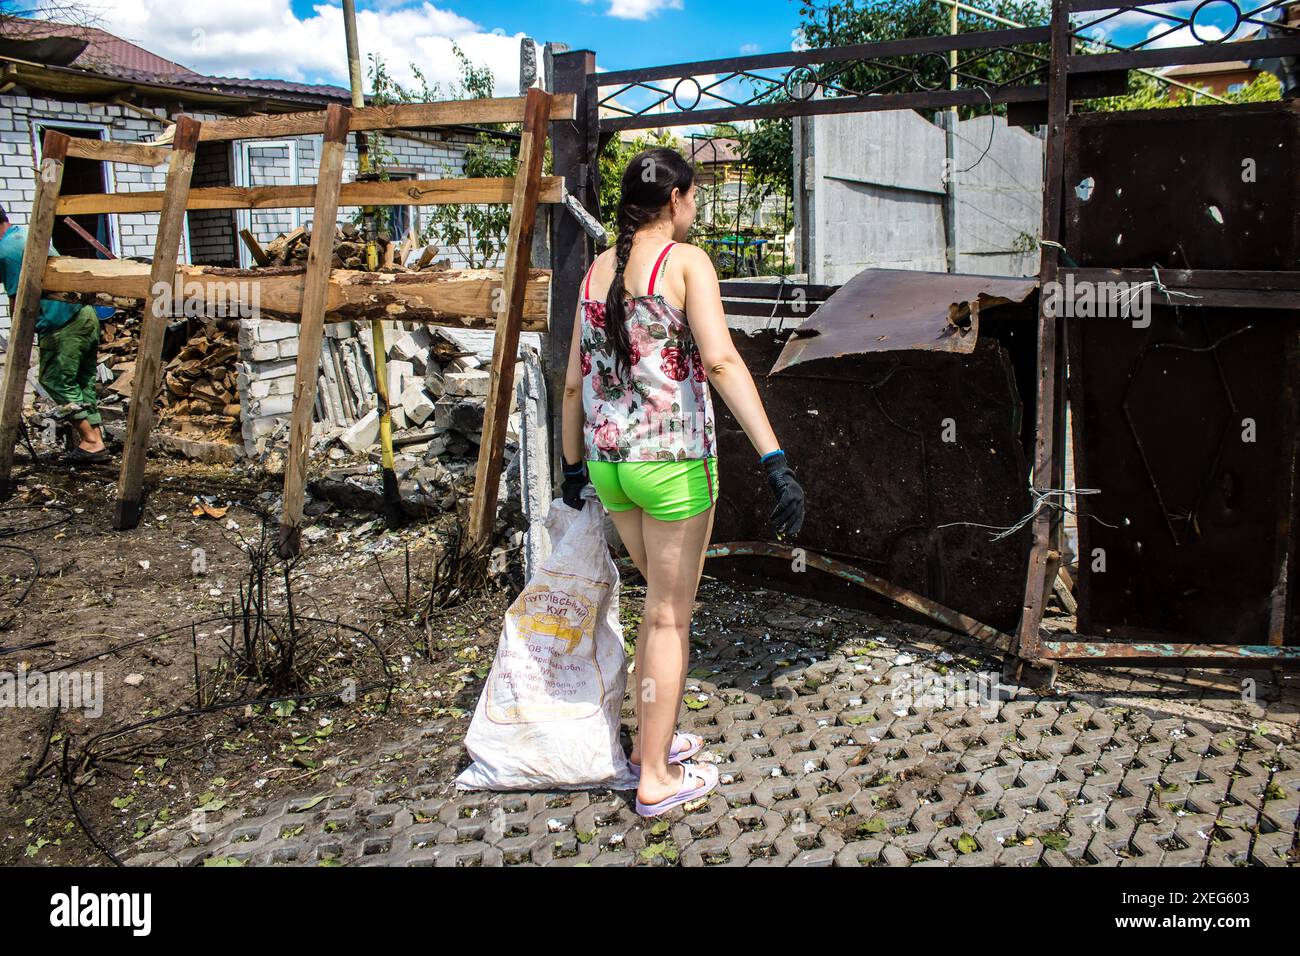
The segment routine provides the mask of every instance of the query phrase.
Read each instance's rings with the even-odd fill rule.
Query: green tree
[[[471,268],[499,267],[509,229],[510,204],[443,204],[426,207],[426,218],[419,232],[420,243],[436,243],[442,251],[455,250]],[[408,88],[394,80],[381,56],[369,55],[369,73],[373,105],[487,98],[493,96],[494,82],[490,67],[475,65],[454,42],[451,49],[459,64],[460,78],[448,83],[445,92],[438,82],[431,83],[414,63],[409,66],[416,82]],[[514,177],[518,169],[518,139],[508,145],[487,130],[519,132],[522,123],[487,124],[466,147],[463,171],[444,163],[438,175],[450,178]],[[368,134],[371,169],[387,180],[394,157],[386,134],[376,131]],[[549,137],[543,171],[551,167]]]
[[[823,5],[805,0],[800,7],[802,37],[810,48],[831,47],[950,34],[950,8],[930,0],[844,0]],[[948,55],[935,53],[903,57],[879,58],[856,64],[832,63],[811,66],[808,79],[818,79],[846,89],[850,94],[907,92],[948,88]],[[1046,64],[1049,51],[1045,43],[998,50],[961,52],[958,67],[963,85],[969,86],[972,78],[992,84],[1028,85],[1042,80],[1037,68]],[[1050,19],[1050,5],[1040,0],[988,0],[966,4],[1027,26],[1046,25]],[[958,33],[982,32],[1006,28],[973,13],[958,11]],[[829,88],[824,95],[846,95]],[[1006,108],[999,104],[994,111],[1004,113]],[[986,105],[968,111],[983,112]]]
[[[1080,102],[1074,107],[1078,111],[1119,111],[1182,107],[1197,105],[1212,105],[1217,102],[1187,89],[1172,86],[1146,73],[1131,70],[1128,75],[1128,92],[1120,96],[1093,99]],[[1217,95],[1234,103],[1243,103],[1273,101],[1281,98],[1281,86],[1276,77],[1268,73],[1261,73],[1241,90]]]

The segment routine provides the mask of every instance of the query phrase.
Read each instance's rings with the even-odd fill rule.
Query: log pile
[[[160,427],[180,433],[201,432],[207,440],[233,441],[237,435],[241,411],[235,366],[239,353],[236,338],[219,321],[205,320],[191,324],[190,334],[172,357],[164,362],[163,382],[158,405]],[[110,402],[128,399],[132,393],[141,314],[138,309],[121,309],[101,326],[100,363],[108,368],[113,377],[106,389]],[[177,348],[174,341],[164,346],[164,355]]]
[[[450,259],[435,260],[438,250],[436,246],[429,245],[420,250],[418,258],[413,255],[420,248],[414,234],[409,234],[401,242],[380,235],[376,240],[378,272],[408,272],[435,271],[450,268]],[[262,248],[247,232],[242,237],[259,266],[289,266],[305,264],[310,247],[311,231],[303,227],[298,227],[290,232],[281,234]],[[367,270],[365,239],[361,229],[353,222],[342,224],[334,233],[334,256],[331,269]]]
[[[165,401],[175,415],[222,415],[236,422],[241,414],[234,367],[239,352],[236,341],[224,333],[213,322],[192,336],[183,348],[164,368]]]

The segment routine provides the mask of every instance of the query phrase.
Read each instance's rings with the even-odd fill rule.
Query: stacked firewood
[[[205,425],[232,431],[236,429],[241,415],[236,373],[239,351],[235,333],[221,326],[229,324],[222,320],[205,320],[190,326],[188,338],[179,343],[170,338],[164,346],[164,355],[180,346],[175,355],[164,363],[161,408],[161,422],[179,424],[203,417]],[[101,326],[100,362],[114,375],[106,390],[127,399],[132,395],[140,326],[140,310],[121,309]]]
[[[434,261],[439,248],[429,245],[421,249],[415,236],[412,232],[399,242],[380,235],[376,241],[378,263],[380,272],[401,272],[450,269],[450,259]],[[300,265],[308,258],[312,231],[300,226],[290,232],[281,234],[262,248],[248,233],[243,235],[244,242],[248,245],[259,265],[268,266]],[[348,222],[335,231],[332,269],[366,270],[366,255],[365,238],[360,228],[354,223]]]
[[[239,353],[237,342],[213,324],[205,324],[166,365],[164,370],[165,404],[173,416],[220,415],[237,421],[241,414],[234,367]]]

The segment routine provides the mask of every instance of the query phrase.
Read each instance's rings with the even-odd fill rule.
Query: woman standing
[[[688,667],[690,617],[712,527],[718,484],[711,385],[720,393],[763,462],[777,505],[771,517],[778,533],[797,534],[804,517],[804,497],[771,428],[754,382],[731,340],[725,319],[716,272],[706,252],[683,241],[697,213],[692,169],[675,150],[655,147],[633,157],[622,177],[616,245],[597,257],[585,277],[571,346],[563,404],[564,501],[581,509],[581,489],[590,481],[648,586],[635,654],[637,730],[630,761],[641,768],[637,812],[652,817],[710,792],[719,782],[716,767],[687,762],[704,745],[700,736],[674,732]]]

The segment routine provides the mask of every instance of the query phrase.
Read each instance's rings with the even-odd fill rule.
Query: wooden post
[[[29,220],[18,290],[11,319],[10,339],[4,372],[2,404],[0,408],[0,498],[8,498],[13,490],[11,475],[18,430],[20,425],[34,331],[41,296],[43,280],[55,218],[55,208],[61,185],[70,137],[65,134],[48,130],[44,135],[42,157],[36,183],[35,197]]]
[[[550,422],[552,467],[549,474],[554,481],[560,473],[563,389],[582,279],[591,261],[591,240],[572,215],[561,212],[551,217],[551,257],[550,328],[542,343],[542,361],[547,387],[547,404]],[[598,131],[587,129],[591,114],[586,107],[588,76],[596,73],[596,55],[588,49],[554,55],[554,88],[556,95],[570,94],[577,97],[574,122],[552,122],[551,135],[554,173],[563,176],[566,188],[589,212],[595,212],[598,206],[596,171],[588,162]]]
[[[1056,280],[1059,258],[1056,243],[1060,242],[1061,204],[1064,175],[1063,139],[1068,105],[1066,89],[1067,58],[1071,41],[1067,0],[1053,0],[1048,88],[1048,134],[1046,144],[1047,158],[1043,206],[1037,360],[1038,373],[1033,488],[1039,492],[1052,487],[1058,471],[1055,461],[1057,438],[1062,434],[1059,403],[1060,351],[1058,344],[1058,319],[1044,308],[1046,284]],[[1028,566],[1024,601],[1015,652],[1021,660],[1039,657],[1040,642],[1038,631],[1044,609],[1046,588],[1051,585],[1046,580],[1055,527],[1053,507],[1041,507],[1032,523],[1033,541]]]
[[[310,244],[305,275],[289,439],[290,447],[286,466],[278,544],[279,554],[286,559],[297,554],[301,546],[301,531],[306,475],[322,342],[327,293],[330,275],[350,110],[333,103],[327,111],[317,184]]]
[[[143,312],[113,522],[116,529],[125,530],[138,526],[143,508],[143,481],[147,448],[153,421],[153,405],[161,386],[161,354],[167,326],[176,300],[177,261],[195,155],[201,123],[183,114],[177,118],[165,186],[165,197],[158,224],[149,284]]]
[[[481,437],[470,516],[469,543],[472,550],[482,549],[491,544],[511,398],[514,386],[514,374],[535,225],[542,166],[552,97],[549,93],[533,86],[527,94],[503,274],[502,303],[498,314],[485,416]]]

